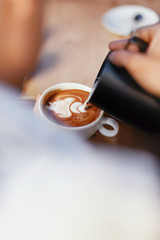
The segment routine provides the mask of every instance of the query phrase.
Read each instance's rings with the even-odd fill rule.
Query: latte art
[[[76,89],[71,89],[73,90],[57,90],[54,92],[52,94],[46,102],[45,107],[45,111],[46,115],[50,118],[50,120],[58,121],[60,124],[68,126],[77,127],[83,126],[88,124],[94,121],[98,118],[101,111],[97,107],[93,106],[86,110],[84,108],[84,104],[88,97],[89,93],[85,91]]]
[[[49,110],[54,111],[57,115],[58,116],[62,118],[67,118],[71,117],[73,113],[77,113],[86,112],[83,107],[83,104],[80,102],[75,102],[76,100],[77,99],[73,98],[68,97],[68,98],[62,100],[58,100],[54,102],[49,102],[49,106],[47,106]]]

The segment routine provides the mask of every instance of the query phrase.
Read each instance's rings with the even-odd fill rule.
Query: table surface
[[[35,70],[31,75],[25,85],[23,91],[23,96],[26,98],[36,98],[36,96],[50,86],[62,82],[76,82],[92,86],[102,63],[108,51],[108,43],[113,40],[119,39],[120,37],[114,35],[105,29],[104,28],[101,23],[101,18],[104,13],[110,9],[119,5],[126,4],[137,4],[152,8],[154,10],[160,13],[160,5],[159,0],[126,1],[124,0],[72,0],[46,0],[44,14],[44,31],[42,48],[37,66]],[[160,135],[150,135],[132,127],[122,122],[119,122],[120,128],[118,135],[112,138],[108,138],[104,137],[98,132],[90,139],[87,141],[96,146],[106,145],[115,146],[121,146],[136,149],[144,150],[160,156],[160,149],[159,145]]]

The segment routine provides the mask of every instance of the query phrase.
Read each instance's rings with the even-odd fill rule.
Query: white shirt
[[[0,95],[0,212],[0,240],[100,240],[104,240],[108,239],[113,240],[148,240],[159,239],[160,236],[159,231],[159,177],[157,169],[156,161],[153,156],[144,153],[123,149],[116,148],[111,150],[109,147],[98,149],[93,149],[87,142],[75,135],[69,135],[61,130],[50,127],[33,116],[31,109],[24,105],[20,104],[15,93],[1,86]]]

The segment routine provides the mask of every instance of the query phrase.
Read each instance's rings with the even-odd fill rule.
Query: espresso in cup
[[[60,124],[65,126],[74,127],[80,127],[86,125],[87,125],[93,122],[100,116],[101,110],[95,106],[91,104],[85,111],[84,104],[87,99],[88,99],[89,93],[89,92],[83,90],[77,89],[67,89],[65,90],[57,89],[54,91],[52,91],[46,96],[45,101],[44,108],[44,112],[47,118],[48,118],[52,121],[56,121]]]
[[[54,85],[50,87],[44,91],[39,99],[38,106],[38,111],[40,116],[52,126],[61,129],[61,130],[69,132],[69,134],[75,133],[80,135],[85,138],[90,138],[97,130],[104,136],[109,137],[113,137],[117,135],[119,128],[118,123],[113,118],[104,117],[102,110],[93,105],[89,106],[85,111],[85,103],[88,98],[91,88],[85,85],[78,83],[73,83],[69,82],[67,83],[61,83]],[[111,127],[113,129],[107,129],[106,125]]]

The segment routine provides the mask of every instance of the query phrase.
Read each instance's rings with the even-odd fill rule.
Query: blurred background
[[[102,21],[102,17],[105,13],[118,6],[131,5],[137,5],[142,7],[146,7],[154,11],[159,17],[160,11],[160,5],[159,0],[93,0],[84,1],[86,0],[44,0],[44,20],[42,46],[37,65],[35,69],[29,77],[23,89],[22,97],[35,100],[38,94],[42,92],[49,87],[55,84],[63,82],[76,82],[88,85],[90,88],[92,86],[104,59],[109,51],[108,44],[110,41],[124,38],[125,37],[114,34],[103,26]],[[124,123],[120,122],[120,129],[119,133],[116,137],[109,139],[102,136],[97,132],[92,138],[90,142],[98,146],[98,144],[105,144],[125,146],[136,149],[142,149],[153,153],[160,156],[160,151],[159,147],[160,135],[149,135]]]
[[[87,83],[91,87],[93,83],[101,65],[108,51],[108,43],[112,40],[120,39],[120,37],[115,35],[108,31],[102,26],[101,19],[104,13],[115,7],[123,5],[140,5],[151,8],[157,12],[160,12],[160,5],[158,0],[140,0],[142,1],[134,0],[130,1],[124,0],[87,0],[89,1],[81,0],[74,1],[72,0],[46,0],[45,3],[43,44],[38,65],[35,71],[32,75],[25,89],[25,94],[28,95],[35,96],[53,84],[60,82],[74,82]]]

